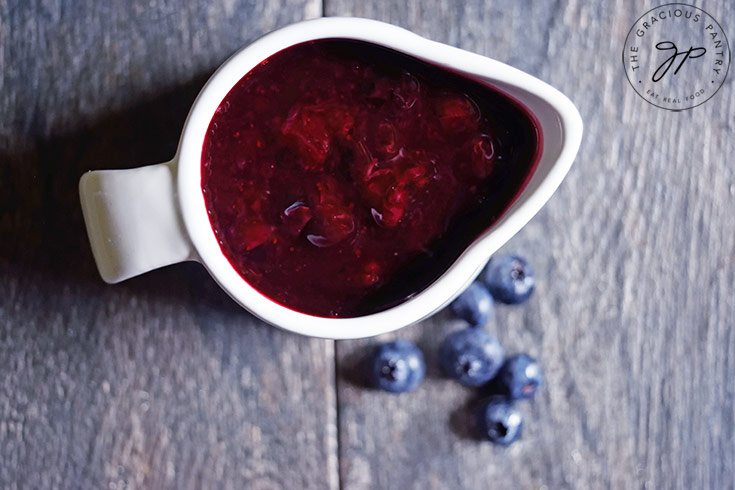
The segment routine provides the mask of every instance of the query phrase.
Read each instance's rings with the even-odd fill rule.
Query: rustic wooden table
[[[735,102],[732,75],[713,100],[693,110],[677,114],[648,105],[629,88],[619,59],[624,39],[634,20],[650,6],[648,2],[426,0],[419,2],[364,0],[180,1],[0,0],[0,489],[406,489],[559,488],[732,489],[735,476],[735,342],[732,327],[735,316],[735,174],[733,169]],[[558,87],[578,105],[587,128],[575,167],[548,206],[505,248],[531,258],[541,281],[536,295],[522,308],[499,307],[490,326],[510,351],[527,351],[543,360],[548,383],[535,401],[523,407],[528,420],[522,441],[505,450],[472,439],[466,408],[474,393],[441,378],[435,367],[435,346],[453,323],[445,313],[398,333],[424,347],[429,363],[428,378],[415,394],[396,396],[363,389],[356,381],[356,360],[374,340],[337,343],[289,335],[257,321],[234,304],[197,264],[174,266],[110,287],[98,278],[83,227],[77,193],[79,175],[89,169],[130,167],[171,158],[188,108],[207,77],[234,50],[273,28],[320,15],[357,15],[396,23],[425,36],[505,61]],[[735,5],[711,1],[703,6],[733,34]]]

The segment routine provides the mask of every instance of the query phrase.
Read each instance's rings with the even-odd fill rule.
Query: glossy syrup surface
[[[542,144],[540,130],[534,119],[520,104],[490,87],[394,51],[366,43],[344,40],[319,40],[290,47],[265,60],[239,81],[222,101],[209,126],[202,151],[202,187],[212,226],[225,256],[244,279],[263,294],[292,309],[324,317],[353,317],[384,310],[421,291],[441,275],[472,241],[499,218],[521,191],[536,166]]]

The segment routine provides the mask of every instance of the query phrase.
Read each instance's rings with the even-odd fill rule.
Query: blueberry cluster
[[[472,284],[449,306],[454,315],[467,322],[468,327],[449,333],[439,347],[439,363],[446,376],[468,387],[490,387],[493,395],[479,403],[477,427],[483,437],[497,444],[508,445],[520,437],[523,421],[522,415],[513,402],[517,400],[530,399],[535,395],[543,381],[542,371],[536,360],[524,353],[507,357],[504,349],[497,339],[483,328],[490,318],[495,301],[506,304],[519,304],[528,299],[534,290],[535,280],[533,271],[525,259],[515,256],[499,256],[492,259],[477,281]],[[370,359],[372,384],[381,389],[396,393],[414,390],[424,377],[426,369],[423,354],[417,346],[407,340],[398,340],[376,346]]]

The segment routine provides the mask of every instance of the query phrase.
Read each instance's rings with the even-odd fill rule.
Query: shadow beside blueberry
[[[345,356],[339,363],[339,373],[342,378],[349,383],[361,388],[370,389],[377,389],[377,387],[371,379],[371,370],[370,366],[371,356],[376,344],[372,344],[366,348],[357,350]]]
[[[463,439],[479,442],[484,442],[488,440],[481,434],[479,429],[478,418],[483,398],[475,394],[461,406],[450,413],[449,422],[450,429],[454,434]]]

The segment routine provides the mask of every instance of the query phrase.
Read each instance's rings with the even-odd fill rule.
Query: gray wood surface
[[[0,351],[0,489],[227,489],[338,488],[333,343],[287,335],[260,323],[230,301],[201,268],[193,264],[173,267],[115,286],[105,286],[97,275],[83,227],[77,191],[79,175],[89,169],[130,167],[167,160],[174,154],[179,132],[194,97],[212,71],[238,47],[276,27],[321,14],[321,4],[309,0],[207,2],[197,1],[75,2],[0,1]]]
[[[735,478],[735,340],[730,333],[735,313],[735,171],[732,164],[735,105],[733,74],[713,100],[691,111],[675,114],[646,104],[628,86],[619,57],[630,24],[651,5],[645,2],[505,2],[490,0],[399,2],[384,0],[179,1],[152,0],[124,2],[0,0],[0,489],[198,489],[202,488],[327,489],[733,489]],[[396,396],[363,389],[359,360],[376,340],[337,342],[304,339],[266,326],[236,307],[197,264],[173,266],[112,287],[98,279],[83,229],[76,188],[80,173],[89,169],[130,167],[170,159],[189,105],[213,69],[238,47],[273,28],[320,14],[368,16],[401,25],[423,35],[499,59],[546,80],[570,96],[584,116],[586,133],[575,167],[548,206],[504,249],[530,257],[540,279],[537,294],[523,307],[498,307],[489,327],[511,351],[527,351],[542,361],[548,382],[536,400],[521,407],[527,417],[523,440],[504,450],[473,439],[469,411],[478,394],[441,378],[436,368],[436,347],[446,331],[460,327],[444,314],[390,336],[415,339],[428,356],[429,377],[415,393]],[[735,39],[735,8],[731,2],[694,2],[710,12]]]
[[[675,113],[653,107],[638,97],[627,83],[620,60],[624,39],[634,20],[655,5],[648,2],[529,2],[425,0],[420,2],[329,0],[324,8],[327,15],[358,15],[392,22],[429,37],[505,61],[558,87],[576,103],[585,121],[585,135],[577,163],[549,205],[503,250],[520,253],[533,260],[540,282],[537,294],[524,307],[499,307],[489,327],[511,351],[527,351],[542,360],[548,381],[538,399],[522,408],[527,417],[523,441],[505,450],[471,440],[466,407],[475,393],[443,379],[434,371],[416,393],[399,397],[363,390],[350,381],[351,364],[367,342],[339,342],[340,460],[342,488],[439,489],[562,489],[732,489],[735,481],[735,392],[731,378],[735,370],[735,338],[732,331],[735,315],[735,174],[733,168],[735,105],[733,74],[713,100],[691,111]],[[445,331],[455,328],[444,314],[402,332],[397,336],[417,339],[431,359]],[[703,5],[735,39],[735,3],[708,2]]]

